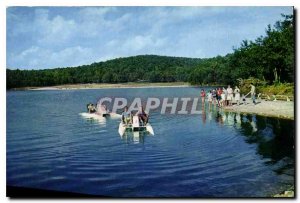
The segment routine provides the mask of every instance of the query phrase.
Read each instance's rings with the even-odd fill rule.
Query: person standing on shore
[[[238,106],[240,103],[240,89],[236,86],[234,91],[235,97],[235,101],[237,104]]]
[[[230,85],[228,85],[227,92],[228,96],[227,94],[228,105],[231,106],[232,105],[233,95],[233,90]]]
[[[252,82],[250,85],[251,89],[250,94],[251,92],[251,97],[254,105],[256,105],[255,98],[255,91],[256,89],[254,85],[253,84]]]
[[[226,90],[223,86],[223,90],[221,96],[221,106],[224,107],[225,106],[226,98],[225,96]]]
[[[227,98],[228,97],[228,93],[225,87],[223,87],[224,97],[224,105],[222,106],[227,106],[228,105],[227,102],[228,101]]]
[[[221,99],[222,89],[219,87],[217,91],[217,98],[218,106],[221,107]]]

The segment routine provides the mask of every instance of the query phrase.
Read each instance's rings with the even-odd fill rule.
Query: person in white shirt
[[[235,96],[235,100],[238,106],[240,103],[240,90],[236,85],[234,92]]]
[[[228,85],[227,92],[228,96],[227,94],[227,99],[229,104],[227,104],[231,106],[232,105],[233,95],[233,89],[229,86],[231,85]]]
[[[209,101],[209,106],[211,106],[213,98],[212,95],[212,91],[210,90],[207,95],[208,103]]]
[[[221,105],[222,107],[225,106],[226,99],[226,95],[227,93],[225,88],[223,87],[222,93],[221,96]]]
[[[254,105],[256,104],[255,99],[255,89],[256,89],[254,85],[253,84],[253,83],[250,84],[251,88],[251,92],[250,90],[252,100]]]

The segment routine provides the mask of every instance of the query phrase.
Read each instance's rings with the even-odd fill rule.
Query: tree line
[[[294,82],[295,43],[294,34],[294,19],[293,15],[282,15],[283,19],[277,22],[272,26],[268,25],[265,36],[261,36],[253,41],[244,40],[241,44],[239,48],[235,48],[232,53],[222,56],[201,59],[197,58],[174,57],[151,55],[144,55],[121,58],[76,67],[72,67],[38,70],[15,70],[7,69],[6,73],[7,81],[7,89],[32,86],[47,86],[67,84],[90,83],[120,83],[144,81],[155,82],[188,82],[192,84],[206,85],[207,84],[236,84],[238,78],[246,78],[253,77],[265,81],[269,84],[285,82]]]

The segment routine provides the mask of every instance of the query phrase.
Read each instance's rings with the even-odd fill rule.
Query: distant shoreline
[[[78,90],[87,89],[85,90],[92,89],[105,89],[128,88],[168,88],[175,87],[173,88],[180,87],[213,87],[218,85],[205,86],[195,85],[190,85],[189,83],[179,82],[167,82],[165,83],[121,83],[115,84],[101,83],[79,84],[72,84],[52,86],[42,87],[34,87],[16,88],[11,90],[36,91],[40,91],[63,90]],[[237,105],[224,107],[224,110],[227,111],[245,113],[251,113],[264,116],[274,117],[294,120],[294,102],[290,101],[291,102],[283,101],[267,101],[260,99],[260,102],[254,106],[249,100],[247,105],[242,104],[238,106]]]
[[[32,90],[71,90],[92,89],[103,89],[124,88],[146,88],[167,87],[197,87],[199,86],[194,86],[189,84],[189,83],[180,82],[176,82],[156,83],[141,83],[135,82],[137,83],[118,83],[114,84],[104,83],[100,83],[80,84],[74,84],[58,85],[54,86],[38,87],[30,87],[14,88],[9,90],[16,91],[21,90],[25,91]]]

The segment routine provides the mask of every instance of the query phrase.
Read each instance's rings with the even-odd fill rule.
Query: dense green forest
[[[295,58],[294,20],[293,15],[282,15],[283,19],[277,22],[272,26],[268,25],[265,36],[260,36],[254,41],[243,40],[239,48],[234,49],[232,53],[225,56],[219,56],[212,58],[201,59],[193,58],[176,57],[148,55],[135,56],[110,60],[77,67],[72,67],[38,70],[15,70],[7,69],[7,89],[31,86],[46,86],[66,84],[87,83],[119,83],[145,81],[154,82],[170,82],[181,81],[193,84],[236,84],[239,78],[245,78],[253,77],[266,82],[268,84],[274,84],[284,82],[294,82],[294,64]]]

